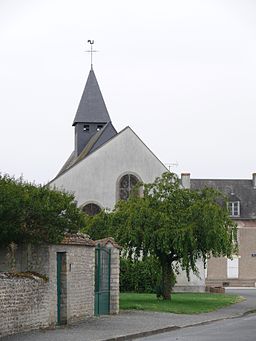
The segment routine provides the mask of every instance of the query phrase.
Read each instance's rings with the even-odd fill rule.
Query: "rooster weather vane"
[[[94,50],[93,49],[94,40],[89,40],[86,42],[90,44],[90,50],[85,51],[88,52],[91,54],[91,69],[93,69],[93,53],[98,51]]]

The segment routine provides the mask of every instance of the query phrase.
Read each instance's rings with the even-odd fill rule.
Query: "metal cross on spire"
[[[93,68],[93,53],[98,51],[94,50],[93,49],[94,40],[88,40],[87,43],[89,43],[91,48],[90,49],[90,50],[85,51],[88,52],[91,54],[91,71]]]

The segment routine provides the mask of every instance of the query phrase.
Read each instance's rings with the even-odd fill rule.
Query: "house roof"
[[[97,240],[96,239],[95,244],[98,245],[102,246],[106,246],[110,244],[114,247],[118,249],[122,249],[122,247],[116,243],[114,239],[112,237],[108,237],[103,239]]]
[[[90,246],[95,247],[96,245],[95,241],[92,240],[88,235],[80,233],[74,234],[69,234],[67,233],[64,237],[62,242],[61,243],[61,244],[66,245],[77,245]]]
[[[222,192],[226,195],[229,201],[240,201],[240,217],[236,219],[256,219],[256,190],[253,185],[253,181],[249,179],[191,179],[191,189],[201,189],[205,187],[209,187],[220,190]]]
[[[60,176],[60,175],[80,161],[82,160],[95,150],[102,146],[106,142],[116,135],[117,135],[117,132],[111,122],[108,122],[104,127],[93,135],[84,148],[81,153],[77,156],[76,157],[75,151],[73,151],[59,172],[56,177]]]
[[[73,122],[73,126],[79,123],[106,123],[110,121],[110,117],[107,110],[105,103],[98,84],[94,71],[91,69],[89,73],[85,87],[78,107],[76,115]]]

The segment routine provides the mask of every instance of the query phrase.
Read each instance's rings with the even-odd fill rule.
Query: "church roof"
[[[78,163],[86,158],[95,151],[99,149],[111,141],[124,133],[125,131],[130,130],[136,137],[148,150],[153,156],[155,158],[160,162],[165,169],[165,171],[169,171],[166,167],[149,148],[135,133],[132,129],[128,126],[118,133],[113,126],[110,121],[107,125],[95,134],[91,138],[83,150],[78,156],[75,156],[75,152],[72,152],[70,156],[64,165],[54,179],[53,179],[48,183],[51,183],[64,173],[69,170]]]
[[[106,123],[110,121],[110,117],[107,110],[105,103],[98,84],[94,71],[91,69],[89,73],[87,81],[80,101],[75,118],[74,117],[73,126],[77,123]]]
[[[103,128],[93,135],[84,148],[81,153],[77,156],[75,155],[75,151],[73,151],[59,172],[56,177],[60,176],[60,175],[80,161],[82,160],[95,150],[102,146],[106,142],[116,135],[117,135],[117,131],[116,130],[112,124],[112,122],[108,122]]]

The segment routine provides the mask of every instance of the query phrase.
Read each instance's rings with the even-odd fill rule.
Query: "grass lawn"
[[[157,299],[155,294],[120,293],[120,309],[139,310],[176,313],[185,314],[196,314],[208,312],[216,310],[234,303],[238,303],[244,299],[240,296],[235,295],[204,293],[173,293],[171,301],[166,301],[161,299]]]

